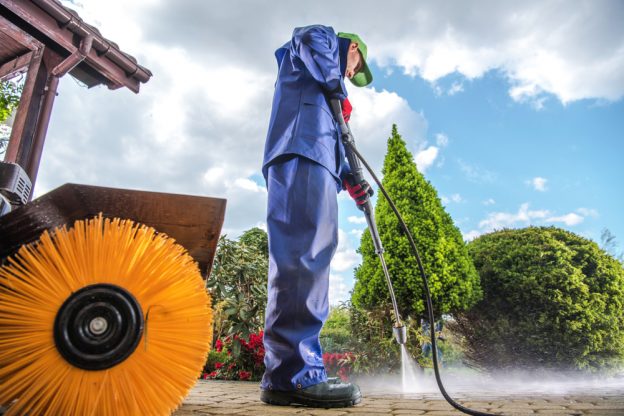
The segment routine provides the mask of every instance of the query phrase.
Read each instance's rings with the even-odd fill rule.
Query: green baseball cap
[[[363,63],[362,67],[359,72],[354,75],[350,80],[353,84],[359,87],[365,86],[371,83],[373,79],[372,74],[368,66],[366,61],[367,57],[367,46],[357,34],[340,32],[336,35],[339,37],[349,39],[353,42],[356,42],[358,45],[358,49],[363,59]]]

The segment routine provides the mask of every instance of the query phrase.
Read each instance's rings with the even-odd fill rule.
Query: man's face
[[[358,43],[354,42],[351,42],[349,48],[347,55],[346,77],[350,79],[357,73],[360,71],[363,65],[363,60],[360,53],[358,49]]]

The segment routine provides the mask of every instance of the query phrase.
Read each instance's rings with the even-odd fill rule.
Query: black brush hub
[[[144,326],[144,322],[142,310],[138,302],[130,292],[118,286],[109,284],[97,284],[85,287],[74,293],[63,303],[56,316],[54,326],[54,338],[56,346],[61,355],[71,364],[79,368],[89,370],[102,370],[112,367],[125,360],[136,348],[141,338]]]

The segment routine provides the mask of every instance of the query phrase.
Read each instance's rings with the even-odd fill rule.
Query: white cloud
[[[362,237],[364,230],[365,229],[353,229],[348,233],[354,236],[358,239],[359,239]]]
[[[532,220],[538,219],[542,219],[550,215],[549,210],[529,210],[529,204],[524,202],[516,213],[496,212],[488,214],[486,219],[482,220],[479,224],[479,228],[490,231],[507,227],[512,227],[518,223],[522,223],[527,226]]]
[[[496,173],[480,167],[476,165],[466,162],[461,159],[457,159],[460,169],[465,176],[467,180],[477,183],[490,183],[495,182],[497,177]]]
[[[119,0],[113,0],[105,7],[92,3],[70,5],[86,19],[98,26],[104,36],[121,43],[119,47],[135,56],[155,74],[137,96],[126,90],[112,91],[100,87],[86,91],[66,76],[61,82],[35,192],[37,196],[65,182],[74,182],[108,186],[221,197],[228,200],[224,229],[231,233],[247,229],[266,217],[266,189],[249,178],[260,175],[264,142],[268,125],[276,70],[273,51],[289,37],[293,27],[301,23],[296,17],[275,26],[260,24],[256,18],[244,27],[262,48],[240,41],[246,35],[217,19],[207,24],[213,14],[206,3],[187,0],[174,5],[156,0],[139,0],[128,7]],[[416,147],[423,141],[427,126],[424,116],[410,108],[406,100],[395,93],[371,88],[354,88],[347,83],[354,109],[351,125],[359,149],[376,171],[380,172],[392,123],[397,123],[401,134],[409,146]],[[221,11],[229,15],[248,15],[244,7],[222,5]],[[258,15],[272,18],[265,7],[247,5]],[[210,48],[200,39],[210,39]],[[201,23],[194,17],[202,15]],[[257,36],[265,36],[261,43]]]
[[[436,142],[437,146],[442,147],[440,148],[445,147],[448,145],[449,139],[447,135],[443,133],[440,133],[436,134]]]
[[[599,216],[599,214],[597,210],[596,209],[580,207],[575,211],[585,217],[593,217],[595,218]]]
[[[493,198],[489,198],[489,199],[483,201],[482,204],[486,206],[494,205],[496,202]]]
[[[346,219],[349,223],[358,224],[366,224],[366,218],[363,216],[350,216]]]
[[[454,82],[449,89],[447,93],[451,96],[463,91],[464,91],[463,84],[459,82]]]
[[[350,125],[355,137],[356,145],[358,149],[377,173],[381,172],[384,157],[386,153],[387,140],[390,136],[392,124],[397,124],[399,133],[409,147],[420,147],[424,141],[427,127],[427,123],[423,115],[411,109],[406,100],[395,93],[384,90],[378,91],[374,88],[350,88],[349,91],[353,109]]]
[[[406,73],[421,76],[432,83],[452,73],[470,80],[496,68],[509,79],[512,98],[537,103],[549,92],[565,103],[584,98],[619,99],[624,93],[622,8],[605,3],[581,3],[575,10],[533,0],[512,5],[485,1],[477,14],[472,12],[473,5],[461,3],[449,9],[444,3],[398,0],[380,9],[374,0],[332,2],[334,13],[327,17],[328,1],[311,2],[302,16],[299,3],[277,0],[271,9],[260,3],[225,2],[216,9],[214,2],[183,0],[174,3],[157,0],[111,0],[107,2],[70,2],[82,17],[155,74],[137,96],[126,90],[110,91],[102,87],[87,90],[66,76],[61,81],[35,191],[38,195],[67,182],[223,197],[229,199],[224,228],[231,230],[246,229],[265,219],[266,192],[249,178],[259,176],[276,72],[274,50],[289,39],[293,27],[320,22],[348,31],[359,21],[357,30],[369,46],[370,59],[387,75],[398,66]],[[355,88],[347,83],[354,110],[351,124],[359,149],[379,173],[392,123],[397,123],[400,133],[416,156],[421,171],[437,161],[447,141],[439,133],[435,146],[426,146],[427,120],[395,92],[374,88]],[[460,161],[460,167],[470,181],[495,182],[496,173]],[[456,80],[447,89],[447,95],[461,90],[466,80]]]
[[[414,160],[416,164],[418,169],[421,173],[425,173],[428,168],[432,166],[437,157],[439,152],[439,148],[435,146],[428,146],[427,148],[419,152],[415,155]]]
[[[336,305],[350,298],[349,292],[351,288],[347,283],[345,277],[339,274],[330,273],[329,280],[329,301],[331,305]]]
[[[353,248],[349,250],[337,251],[332,261],[331,265],[331,269],[336,272],[343,272],[350,271],[359,263],[361,258]]]
[[[584,217],[578,214],[574,213],[570,213],[565,215],[560,216],[556,216],[550,217],[545,220],[546,222],[555,223],[561,222],[568,226],[574,226],[584,221]]]
[[[349,292],[352,287],[352,282],[353,270],[361,261],[361,257],[352,246],[348,235],[343,229],[338,229],[338,244],[337,249],[331,264],[329,283],[329,296],[330,304],[335,305],[342,301],[349,300]],[[349,234],[353,234],[353,229]]]
[[[338,244],[337,249],[331,264],[331,268],[332,272],[340,273],[343,272],[350,271],[361,261],[361,257],[351,245],[347,233],[341,229],[339,229],[338,238]]]
[[[441,202],[442,200],[443,204],[447,204],[451,202],[455,203],[459,203],[464,201],[460,194],[456,193],[454,195],[453,193],[450,197],[442,196],[441,198]]]
[[[376,22],[410,20],[410,28],[400,25],[384,25],[387,29],[380,33],[372,33],[372,42],[376,47],[372,53],[382,65],[398,64],[409,75],[419,75],[433,83],[449,74],[458,73],[469,79],[480,77],[489,70],[498,69],[511,81],[510,95],[517,100],[539,99],[542,93],[551,93],[564,103],[585,98],[597,98],[615,101],[624,96],[624,70],[623,38],[624,28],[620,23],[624,18],[624,11],[617,2],[581,2],[573,9],[563,7],[557,2],[527,1],[513,4],[490,1],[479,2],[480,13],[473,13],[473,5],[469,3],[456,4],[451,11],[445,2],[413,3],[406,0],[376,13]]]
[[[505,228],[513,228],[518,226],[522,227],[532,225],[544,225],[561,223],[567,226],[574,226],[583,222],[586,217],[598,215],[595,209],[580,208],[573,212],[561,215],[557,215],[549,210],[529,210],[529,203],[523,203],[516,213],[498,212],[488,213],[486,218],[479,222],[479,230],[474,230],[469,233],[464,235],[465,240],[469,236],[473,237],[475,233],[484,233]]]
[[[255,182],[247,178],[238,178],[234,180],[234,185],[242,189],[253,192],[266,192],[266,188],[262,186],[260,186]]]
[[[531,185],[534,189],[541,192],[545,192],[547,189],[546,185],[547,181],[548,180],[542,177],[535,177],[528,181],[527,180],[527,184]]]
[[[483,232],[476,230],[472,230],[466,233],[463,233],[463,239],[466,241],[471,241],[480,236]]]

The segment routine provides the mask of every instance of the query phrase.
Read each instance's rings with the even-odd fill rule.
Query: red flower
[[[337,375],[343,381],[348,381],[350,372],[348,368],[346,367],[342,367],[338,370]]]
[[[239,378],[241,381],[245,381],[249,380],[251,376],[251,372],[241,370],[240,372],[239,370]]]
[[[228,367],[228,370],[232,370],[236,365],[235,363],[231,363]]]
[[[214,366],[216,370],[217,369],[221,369],[224,365],[224,364],[220,362],[216,362]]]
[[[221,352],[223,348],[223,342],[219,339],[218,339],[215,344],[215,349],[217,352]]]
[[[260,365],[264,362],[264,358],[265,354],[264,350],[260,351],[259,351],[253,355],[253,358],[254,364],[259,365]]]

